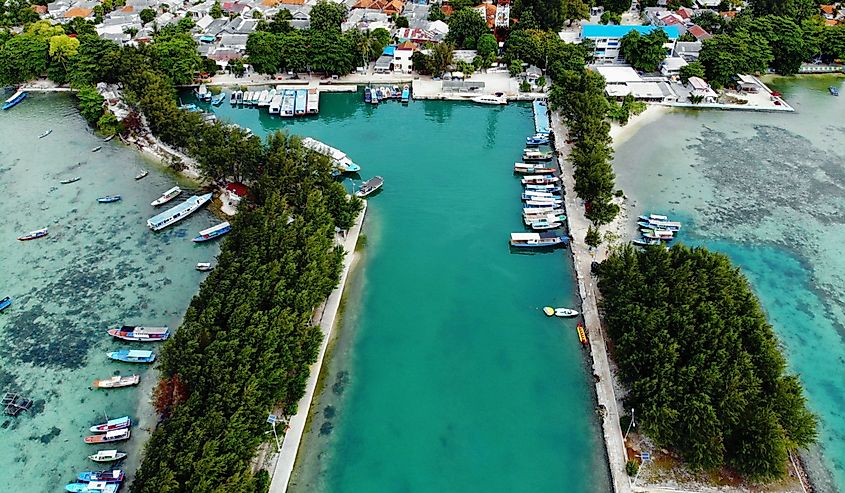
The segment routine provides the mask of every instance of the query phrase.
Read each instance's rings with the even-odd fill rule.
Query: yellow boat
[[[546,313],[544,314],[550,317],[554,315],[555,313],[555,309],[552,307],[547,306],[543,308],[543,312]]]
[[[585,333],[584,327],[580,322],[577,326],[577,330],[579,339],[582,344],[586,346],[588,342]]]

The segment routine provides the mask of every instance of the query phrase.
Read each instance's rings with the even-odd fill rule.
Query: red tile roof
[[[699,26],[693,25],[688,28],[688,32],[694,36],[698,41],[702,41],[708,39],[712,37],[708,32]]]
[[[827,4],[829,5],[820,5],[820,9],[826,14],[833,14],[835,9],[835,5],[831,5]]]

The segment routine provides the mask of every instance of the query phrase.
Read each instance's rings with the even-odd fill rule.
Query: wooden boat
[[[121,483],[124,479],[124,471],[117,469],[116,470],[92,471],[82,472],[78,474],[78,480],[82,482],[94,482],[101,481],[109,483]]]
[[[550,141],[548,134],[537,134],[526,138],[526,145],[533,146],[548,145]]]
[[[565,318],[574,317],[580,314],[577,310],[566,308],[555,308],[555,316]]]
[[[125,416],[118,418],[112,419],[98,425],[91,426],[89,430],[93,433],[106,433],[112,431],[130,428],[132,423],[130,416]]]
[[[126,440],[130,438],[131,432],[127,427],[126,429],[112,431],[102,434],[92,435],[84,438],[84,442],[91,444],[108,443]]]
[[[668,216],[656,214],[650,214],[648,215],[642,215],[638,216],[638,219],[642,221],[649,221],[653,220],[658,221],[668,221]]]
[[[39,135],[39,139],[44,138],[51,134],[54,131],[51,129],[46,130],[46,131]]]
[[[543,191],[557,193],[561,192],[561,187],[557,184],[524,184],[524,190]]]
[[[831,85],[828,89],[831,95],[835,96],[839,96],[839,91],[836,87],[832,86]]]
[[[82,178],[77,176],[72,178],[66,179],[60,181],[60,184],[68,184],[73,183],[80,180]]]
[[[17,238],[18,240],[22,241],[26,241],[35,239],[43,237],[48,235],[48,228],[43,228],[41,229],[32,231],[28,233]]]
[[[543,232],[541,233],[511,233],[510,245],[514,247],[521,247],[536,248],[560,246],[568,244],[569,240],[567,236],[552,232]]]
[[[560,182],[560,178],[552,175],[533,175],[529,176],[522,177],[521,183],[524,185],[531,184],[551,184]]]
[[[2,108],[4,110],[10,109],[24,100],[28,96],[27,92],[19,90],[12,96],[6,100]]]
[[[562,222],[545,219],[540,219],[533,221],[529,221],[528,226],[533,230],[538,231],[542,231],[560,228],[562,226]]]
[[[152,351],[142,350],[131,350],[124,349],[110,352],[106,354],[111,359],[124,362],[133,363],[152,363],[155,359],[155,355]]]
[[[679,231],[683,225],[679,222],[675,221],[661,221],[653,220],[648,222],[649,227],[653,229],[671,231]]]
[[[355,196],[361,198],[366,197],[380,189],[383,185],[384,181],[381,176],[375,176],[362,184],[358,191],[355,192]]]
[[[103,203],[112,203],[121,200],[121,196],[119,195],[113,195],[111,196],[107,196],[98,198],[96,202]]]
[[[224,222],[209,228],[200,231],[198,235],[191,240],[194,242],[203,242],[211,240],[219,237],[231,231],[231,226],[229,222]]]
[[[655,232],[643,232],[642,235],[643,238],[649,240],[659,240],[668,242],[673,240],[674,238],[672,235],[668,236],[663,235],[659,232]]]
[[[541,151],[532,148],[528,148],[523,151],[522,157],[524,161],[550,161],[553,157],[553,151]]]
[[[168,202],[179,195],[182,191],[180,187],[175,186],[165,192],[157,199],[151,202],[151,206],[157,206],[162,205]]]
[[[110,142],[116,135],[117,134],[113,134],[103,139],[104,144],[105,143]]]
[[[7,308],[12,304],[12,298],[8,296],[5,297],[1,299],[0,300],[0,312],[4,311]]]
[[[111,450],[101,450],[94,454],[88,456],[89,459],[95,462],[111,462],[123,459],[128,455],[115,449]]]
[[[208,193],[200,196],[192,196],[182,203],[171,208],[147,220],[147,224],[150,229],[154,231],[158,231],[184,219],[199,209],[203,205],[212,200],[212,194]]]
[[[117,375],[107,379],[93,380],[93,388],[119,388],[137,385],[140,381],[140,375],[121,376]]]
[[[545,205],[547,206],[524,207],[523,210],[523,215],[526,216],[546,214],[564,214],[565,210],[559,206],[551,205]]]
[[[203,272],[205,272],[213,270],[213,266],[208,262],[201,262],[196,264],[196,270]]]
[[[222,92],[212,98],[211,103],[214,106],[221,106],[226,97],[226,92]]]
[[[142,170],[139,174],[135,176],[135,181],[140,180],[147,176],[148,176],[149,172],[146,170]]]
[[[535,230],[546,229],[551,229],[562,226],[562,222],[566,220],[566,216],[561,213],[553,214],[555,213],[545,213],[537,215],[525,214],[522,216],[525,224]]]
[[[94,147],[91,152],[97,152],[101,150],[102,148],[102,146],[96,146],[98,147]]]
[[[120,329],[112,329],[108,330],[108,334],[116,338],[129,341],[140,342],[157,342],[166,340],[170,336],[169,327],[154,327],[132,326],[123,325]]]
[[[662,244],[662,241],[658,239],[648,239],[642,238],[640,239],[636,239],[632,241],[632,244],[636,246],[641,246],[658,245]]]
[[[78,482],[67,484],[65,487],[66,491],[74,493],[116,493],[121,483],[112,483],[101,481],[97,482]]]
[[[583,324],[579,322],[576,328],[579,339],[582,345],[587,346],[588,342]]]
[[[562,205],[562,201],[558,200],[548,200],[538,199],[534,198],[536,199],[527,200],[523,203],[527,206],[532,207],[544,207],[555,206],[559,207]]]
[[[507,105],[508,103],[507,99],[503,96],[491,95],[483,95],[472,98],[472,102],[479,104],[494,105]]]

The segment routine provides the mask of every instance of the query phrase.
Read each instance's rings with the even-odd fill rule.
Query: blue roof
[[[393,56],[395,52],[396,46],[386,46],[383,51],[383,55],[388,55]]]
[[[637,31],[643,35],[647,34],[656,29],[663,29],[666,33],[669,39],[677,39],[680,35],[678,28],[675,26],[663,26],[665,27],[649,26],[617,25],[583,25],[581,38],[621,38],[631,31]]]

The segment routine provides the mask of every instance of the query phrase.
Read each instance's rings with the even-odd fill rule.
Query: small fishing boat
[[[77,176],[77,177],[70,178],[68,179],[64,179],[60,181],[60,184],[68,184],[73,183],[80,180],[82,178]]]
[[[242,104],[243,102],[244,91],[239,90],[235,92],[235,99],[236,97],[235,103],[238,104]]]
[[[660,234],[662,232],[649,231],[647,232],[643,232],[642,235],[643,238],[649,240],[659,240],[669,242],[675,238],[671,235],[668,236]]]
[[[113,195],[111,196],[107,196],[98,198],[96,202],[103,203],[112,203],[121,200],[121,196],[119,195]]]
[[[237,100],[237,91],[233,91],[230,97],[230,105],[234,106],[236,104]]]
[[[30,232],[17,238],[18,240],[22,241],[26,241],[35,239],[43,237],[48,235],[48,228],[45,228],[36,230]]]
[[[157,206],[162,205],[168,202],[179,195],[182,191],[180,187],[176,186],[165,192],[157,199],[151,202],[151,206]]]
[[[122,376],[117,375],[106,379],[93,380],[93,388],[119,388],[137,385],[140,381],[140,375]]]
[[[221,236],[231,231],[231,226],[229,222],[224,222],[210,228],[205,229],[199,232],[198,236],[194,237],[192,241],[195,242],[203,242],[211,240]]]
[[[472,98],[472,102],[479,104],[494,105],[507,105],[508,103],[507,99],[503,96],[491,95],[483,95]]]
[[[521,183],[524,185],[531,184],[551,184],[560,182],[560,178],[552,175],[529,175],[531,176],[526,176],[521,179]]]
[[[832,86],[831,85],[828,89],[831,95],[835,96],[839,96],[839,91],[836,87]]]
[[[510,241],[510,245],[516,247],[526,247],[531,248],[550,247],[568,244],[569,240],[567,236],[552,232],[543,232],[539,233],[511,233]]]
[[[70,483],[65,486],[66,491],[74,493],[116,493],[121,483],[112,483],[101,481],[97,482],[91,482],[87,483],[81,482]]]
[[[111,462],[123,459],[127,456],[127,454],[114,449],[110,450],[101,450],[96,453],[88,456],[89,459],[95,462]]]
[[[106,332],[117,339],[136,342],[156,342],[163,341],[169,338],[170,333],[168,327],[155,327],[133,326],[125,325],[118,329],[111,329]]]
[[[135,176],[135,181],[140,180],[147,176],[148,176],[149,172],[146,170],[142,170],[139,174]]]
[[[640,239],[636,239],[632,241],[632,244],[636,246],[641,246],[658,245],[662,244],[662,241],[658,239],[648,239],[642,238]]]
[[[155,355],[152,351],[144,350],[133,350],[124,349],[106,353],[109,358],[118,361],[132,363],[152,363],[155,359]]]
[[[102,148],[102,146],[96,146],[98,147],[94,147],[91,152],[97,152],[101,150]]]
[[[82,472],[78,474],[78,480],[82,482],[92,482],[103,481],[109,483],[121,483],[124,479],[124,471],[117,469],[116,470],[94,471]]]
[[[526,215],[523,218],[525,224],[535,230],[555,229],[562,226],[563,221],[567,218],[563,213],[559,214]]]
[[[222,92],[212,98],[211,103],[214,106],[220,106],[226,98],[226,92]]]
[[[201,101],[210,101],[212,96],[210,92],[205,84],[200,84],[194,91],[197,99]]]
[[[92,426],[90,428],[91,433],[106,433],[111,431],[118,430],[126,429],[131,427],[131,420],[129,416],[124,416],[124,417],[113,419],[101,424]]]
[[[558,317],[574,317],[580,314],[577,310],[566,308],[556,308],[554,314]]]
[[[44,138],[50,135],[53,131],[52,129],[49,129],[39,135],[39,139]]]
[[[555,310],[553,307],[547,306],[542,309],[545,315],[549,317],[553,316],[555,314]]]
[[[364,102],[367,103],[371,103],[372,101],[372,91],[370,87],[365,87],[364,90]]]
[[[561,187],[557,184],[524,184],[524,189],[527,190],[545,191],[554,192],[561,192]]]
[[[375,176],[362,184],[358,191],[355,192],[355,196],[361,198],[366,197],[380,189],[383,185],[384,181],[381,176]]]
[[[524,161],[550,161],[553,157],[553,151],[541,151],[537,149],[532,148],[528,148],[523,151],[522,157]]]
[[[98,434],[89,436],[84,438],[84,443],[94,444],[115,442],[129,439],[131,434],[129,428],[119,430],[111,431],[104,434]]]
[[[410,88],[408,84],[404,84],[401,94],[401,101],[403,104],[407,104],[409,102],[410,98]]]
[[[0,312],[4,311],[7,308],[12,304],[12,298],[8,296],[5,297],[1,299],[0,300]]]
[[[12,96],[6,100],[2,108],[3,110],[7,110],[13,107],[18,104],[22,101],[28,96],[27,92],[19,90]]]
[[[196,270],[203,272],[205,272],[213,270],[213,266],[208,262],[201,262],[196,264]]]
[[[540,219],[533,221],[529,222],[528,226],[533,230],[538,231],[542,231],[560,228],[562,226],[562,222],[545,219]]]
[[[647,222],[652,220],[659,221],[668,221],[668,216],[664,215],[654,214],[651,214],[647,215],[641,215],[637,217],[641,221],[647,221]]]
[[[116,135],[117,134],[113,134],[103,139],[104,144],[105,143],[110,142]]]
[[[583,324],[579,322],[576,328],[580,343],[585,346],[589,343],[588,342]]]
[[[201,196],[192,196],[182,203],[171,208],[147,220],[148,227],[154,231],[158,231],[186,218],[212,199],[212,192]]]
[[[558,200],[557,201],[553,200],[534,199],[524,201],[524,205],[528,207],[548,207],[553,206],[558,208],[562,205],[562,201]]]
[[[526,138],[526,145],[533,146],[548,145],[550,141],[549,136],[545,134],[537,134]]]
[[[648,223],[651,228],[659,230],[675,231],[679,231],[683,225],[679,222],[673,221],[664,221],[652,220],[648,222]]]

